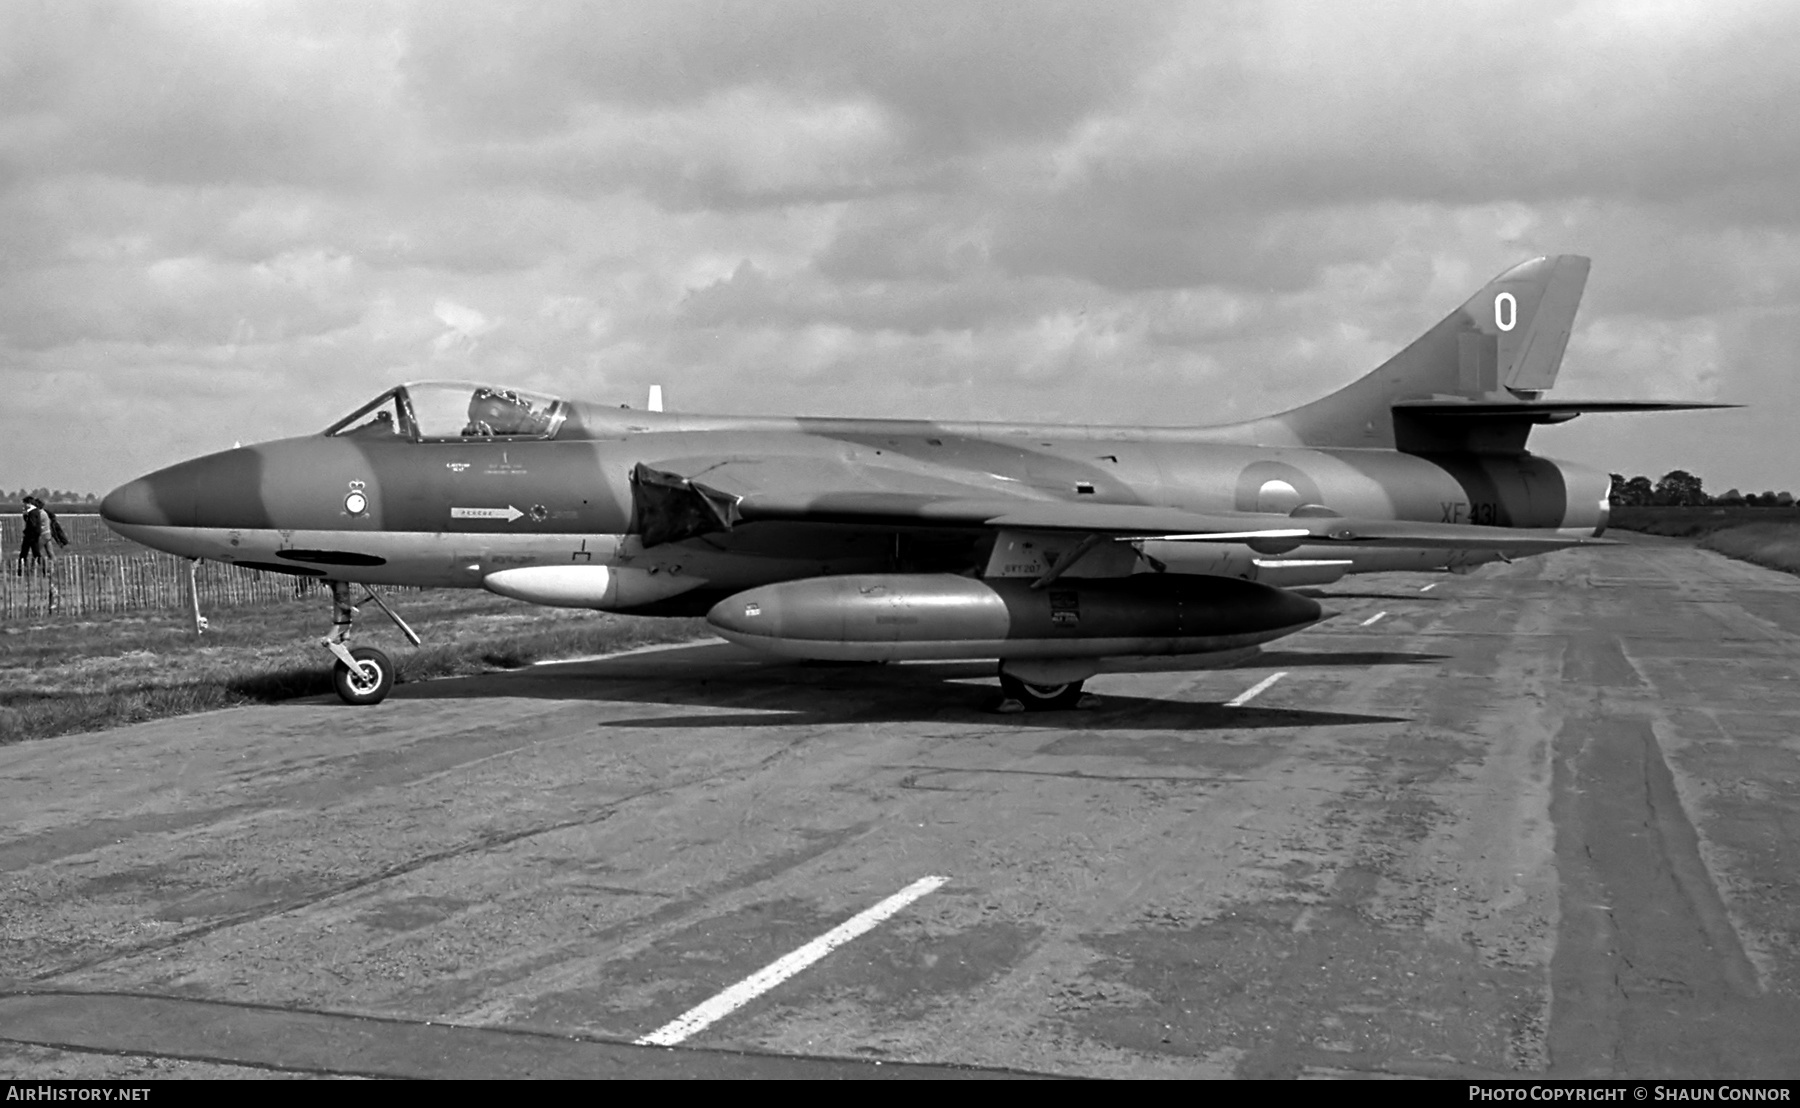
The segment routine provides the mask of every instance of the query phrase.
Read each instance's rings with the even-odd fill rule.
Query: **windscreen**
[[[351,414],[331,425],[324,433],[328,436],[388,437],[411,434],[404,418],[404,409],[399,400],[400,389],[393,389],[357,409]]]

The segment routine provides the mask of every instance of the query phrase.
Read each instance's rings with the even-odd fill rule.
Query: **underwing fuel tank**
[[[1252,647],[1302,630],[1331,615],[1312,599],[1272,587],[1229,578],[1162,574],[1100,579],[1064,579],[1037,590],[1026,577],[972,578],[949,574],[878,574],[814,578],[754,588],[720,601],[707,615],[712,628],[730,641],[787,657],[828,660],[1091,658],[1130,655],[1200,654]]]

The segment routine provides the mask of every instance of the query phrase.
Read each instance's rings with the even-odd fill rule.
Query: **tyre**
[[[1056,685],[1034,685],[1002,672],[999,679],[1004,696],[1018,701],[1029,711],[1066,710],[1076,708],[1081,699],[1083,682],[1079,681]]]
[[[356,647],[351,650],[351,655],[358,662],[360,673],[353,673],[340,659],[334,667],[334,686],[339,696],[345,703],[353,705],[369,705],[381,702],[393,688],[394,670],[390,659],[380,650],[369,647]]]

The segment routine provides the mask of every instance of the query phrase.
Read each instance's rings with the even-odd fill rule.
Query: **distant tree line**
[[[1610,503],[1615,506],[1724,506],[1793,507],[1795,498],[1789,491],[1744,494],[1734,488],[1715,496],[1705,492],[1701,478],[1684,470],[1672,470],[1655,482],[1642,475],[1627,478],[1617,473],[1611,474]]]
[[[0,500],[9,503],[19,503],[26,495],[33,495],[51,504],[84,503],[95,503],[100,499],[93,493],[79,493],[71,490],[51,489],[46,487],[30,488],[21,488],[9,492],[0,490]]]

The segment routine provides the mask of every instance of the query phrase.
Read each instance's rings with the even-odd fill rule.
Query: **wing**
[[[650,546],[757,522],[840,523],[889,528],[998,529],[1069,532],[1121,541],[1255,542],[1539,552],[1579,545],[1616,545],[1609,540],[1573,536],[1553,530],[1348,518],[1311,505],[1293,514],[1195,511],[1154,505],[1081,502],[1062,498],[992,473],[961,476],[856,465],[812,457],[763,457],[750,459],[683,459],[674,471],[639,464],[633,472],[634,530]]]

